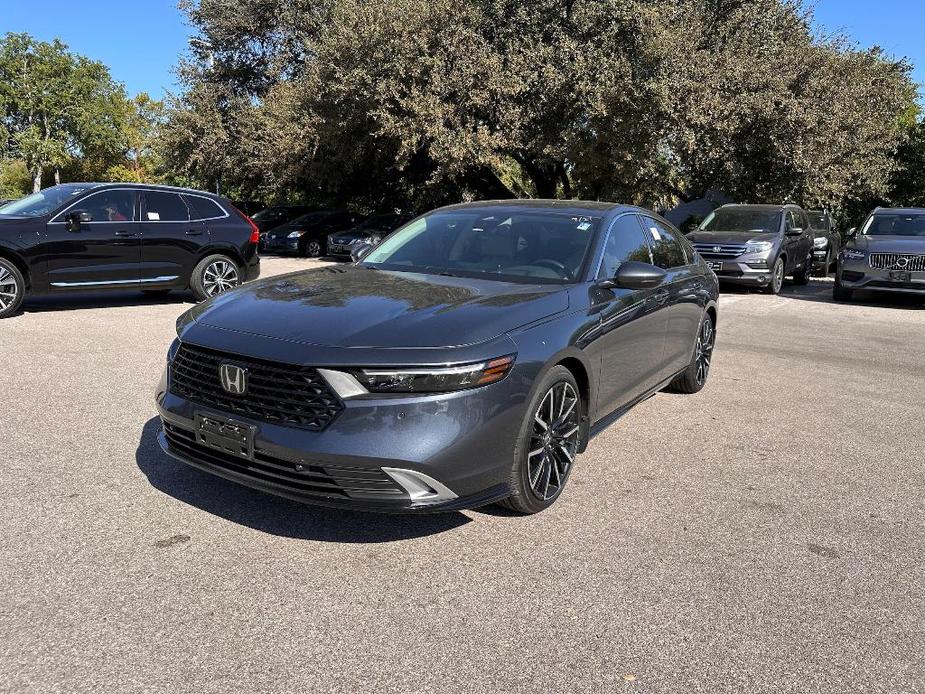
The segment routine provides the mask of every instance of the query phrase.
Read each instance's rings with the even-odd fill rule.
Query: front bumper
[[[867,257],[855,259],[842,258],[839,264],[837,276],[842,288],[850,290],[865,290],[881,292],[925,295],[925,272],[909,272],[901,270],[891,270],[872,268]]]
[[[343,244],[334,242],[329,240],[327,246],[327,255],[333,257],[350,259],[353,246],[349,244]]]
[[[749,262],[753,264],[760,262],[754,259],[748,262],[738,259],[717,259],[704,256],[705,260],[713,270],[720,282],[762,287],[768,286],[772,280],[771,267],[752,267]]]
[[[526,398],[512,372],[505,380],[489,386],[451,394],[419,396],[373,396],[344,400],[344,408],[329,426],[320,432],[282,426],[223,412],[186,400],[170,392],[166,370],[155,396],[163,427],[157,438],[166,454],[197,468],[256,489],[306,503],[380,512],[433,512],[479,507],[510,495],[507,481],[513,461],[514,446],[525,412]],[[229,420],[253,430],[253,452],[248,458],[209,446],[197,436],[197,415]]]

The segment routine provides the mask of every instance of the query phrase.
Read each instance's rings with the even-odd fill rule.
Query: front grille
[[[194,432],[164,421],[164,433],[172,451],[191,461],[243,475],[268,486],[280,487],[297,494],[331,498],[381,500],[401,500],[407,495],[388,475],[378,468],[358,468],[294,462],[275,457],[259,448],[255,449],[254,460],[247,460],[202,444],[197,441]]]
[[[925,254],[906,254],[884,253],[872,253],[869,257],[870,267],[875,269],[888,270],[899,270],[914,271],[918,272],[925,271]]]
[[[704,258],[712,259],[735,258],[745,253],[746,247],[744,244],[722,244],[694,243],[694,248]]]
[[[267,422],[319,431],[325,428],[343,410],[343,405],[314,368],[279,364],[227,354],[183,343],[172,361],[170,371],[170,391],[178,396],[226,412],[236,413]],[[224,390],[220,381],[220,365],[227,362],[247,369],[247,392],[242,395],[231,395]]]

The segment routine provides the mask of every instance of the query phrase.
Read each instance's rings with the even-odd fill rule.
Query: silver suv
[[[714,210],[688,237],[698,252],[714,271],[720,281],[759,287],[773,294],[780,292],[785,276],[791,275],[797,284],[808,284],[812,268],[814,234],[805,211],[795,205],[749,205],[729,204]]]

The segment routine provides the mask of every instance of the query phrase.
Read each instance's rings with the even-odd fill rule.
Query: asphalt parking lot
[[[231,484],[168,459],[157,449],[153,394],[178,315],[192,304],[189,296],[95,295],[31,300],[20,315],[0,323],[0,349],[6,360],[0,385],[0,518],[0,690],[11,692],[456,692],[925,692],[925,438],[922,397],[925,388],[925,304],[899,299],[832,304],[830,283],[816,280],[806,287],[787,286],[780,298],[734,290],[722,296],[718,342],[710,383],[700,396],[659,394],[592,440],[561,500],[539,516],[521,518],[493,509],[423,517],[378,516],[303,506]],[[264,258],[264,275],[315,265],[317,261]]]

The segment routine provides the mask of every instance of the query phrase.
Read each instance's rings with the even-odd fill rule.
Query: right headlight
[[[292,231],[292,232],[288,234],[288,238],[292,239],[293,238],[299,238],[305,232],[302,230],[298,230],[296,231]]]
[[[367,368],[352,370],[351,374],[368,391],[376,393],[435,393],[457,391],[491,384],[502,380],[509,372],[514,362],[514,355],[510,355],[477,363],[457,366],[411,368],[407,367],[387,368]]]

